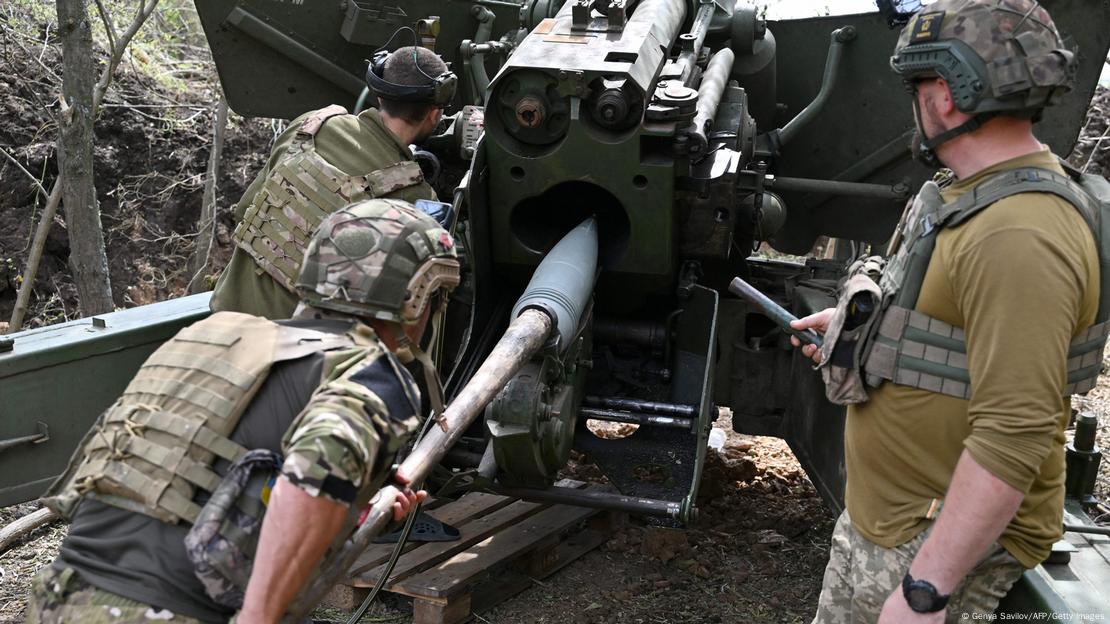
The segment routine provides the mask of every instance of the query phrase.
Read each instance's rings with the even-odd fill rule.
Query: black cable
[[[405,522],[402,531],[382,574],[373,588],[356,611],[348,620],[346,624],[358,624],[377,596],[384,587],[402,553],[416,518],[423,504],[418,503],[411,511]]]
[[[420,65],[418,57],[419,37],[415,30],[407,26],[402,26],[395,31],[387,42],[375,50],[375,54],[380,51],[387,50],[400,33],[404,31],[411,33],[413,40],[413,63],[418,72],[428,79],[433,85],[438,79],[426,73]]]
[[[384,587],[402,553],[415,521],[422,507],[422,503],[418,503],[407,516],[400,535],[382,574],[373,588],[352,616],[348,619],[346,624],[358,624],[377,596]],[[415,448],[428,432],[435,419],[427,416],[420,433],[412,444],[412,448]],[[418,484],[409,484],[413,486]]]

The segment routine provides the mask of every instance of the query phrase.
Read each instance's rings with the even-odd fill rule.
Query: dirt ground
[[[727,433],[722,451],[711,450],[702,487],[701,513],[696,525],[685,531],[649,527],[634,518],[606,544],[510,600],[479,616],[478,621],[520,624],[680,623],[733,622],[809,622],[819,590],[833,519],[783,440],[734,434],[727,414],[714,425]],[[21,621],[31,576],[55,557],[66,530],[57,522],[36,531],[0,556],[0,622]],[[410,622],[411,607],[393,598],[375,606],[365,621]],[[0,509],[0,526],[37,508],[35,503]],[[589,466],[571,465],[570,473],[581,479],[597,473]],[[341,622],[342,614],[331,611],[317,615]]]
[[[694,526],[682,532],[647,527],[635,520],[604,545],[518,596],[477,617],[478,621],[493,623],[562,623],[809,622],[816,601],[833,519],[782,440],[733,434],[726,417],[716,424],[728,433],[722,452],[711,451],[703,486],[702,515]],[[96,175],[116,304],[127,308],[180,294],[189,277],[183,270],[193,246],[209,149],[214,97],[209,61],[172,57],[178,71],[203,76],[185,83],[152,79],[141,58],[127,62],[96,126]],[[52,142],[51,94],[58,91],[59,58],[50,26],[14,15],[30,4],[17,1],[0,13],[0,145],[48,188],[56,173]],[[0,320],[10,316],[29,237],[42,201],[28,176],[5,159],[0,160]],[[230,208],[264,160],[281,122],[231,117],[218,189],[217,267],[229,257]],[[30,577],[53,559],[66,528],[55,522],[32,533],[0,555],[0,623],[21,621]],[[64,218],[58,215],[36,283],[27,325],[31,327],[66,320],[76,314],[76,297],[67,266],[68,248]],[[1100,90],[1071,162],[1097,174],[1110,175],[1110,91]],[[1075,405],[1101,414],[1100,441],[1110,447],[1110,378],[1104,376],[1097,389]],[[405,606],[388,603],[377,605],[365,621],[409,621]],[[1105,521],[1110,521],[1110,462],[1104,462],[1098,488]],[[0,527],[38,508],[36,503],[0,509]]]
[[[114,299],[117,307],[132,307],[180,295],[191,277],[185,266],[194,249],[218,96],[208,50],[180,42],[188,33],[176,32],[182,27],[154,21],[144,29],[145,36],[174,38],[175,46],[163,52],[158,39],[144,40],[122,64],[95,125],[94,169]],[[37,180],[49,191],[58,172],[54,149],[55,125],[61,68],[55,27],[25,0],[19,0],[0,10],[0,145],[25,171],[0,155],[0,321],[11,316],[31,235],[45,199],[35,190]],[[264,161],[275,134],[283,125],[277,120],[243,118],[232,114],[227,128],[217,192],[217,236],[211,273],[217,272],[230,258],[231,208]],[[69,245],[64,210],[59,210],[46,244],[24,327],[30,328],[79,317],[75,287],[68,267]]]

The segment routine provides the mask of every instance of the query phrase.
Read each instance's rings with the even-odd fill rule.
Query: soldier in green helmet
[[[276,622],[325,559],[332,556],[357,524],[360,512],[389,477],[396,452],[420,424],[420,391],[404,365],[419,355],[418,345],[428,322],[460,279],[453,239],[432,218],[400,200],[374,199],[356,203],[326,216],[305,251],[304,269],[295,283],[301,300],[291,320],[277,322],[237,312],[219,312],[185,329],[151,355],[117,401],[101,415],[42,502],[71,523],[57,559],[35,578],[27,615],[29,622],[221,622],[233,616],[240,622]],[[399,521],[424,494],[404,490],[393,506]],[[408,477],[396,473],[393,481],[404,489]]]
[[[827,335],[823,347],[804,346],[803,353],[819,363],[830,400],[849,405],[845,431],[846,507],[835,528],[815,623],[918,623],[987,619],[1022,572],[1044,560],[1061,534],[1064,491],[1064,432],[1070,412],[1068,395],[1091,389],[1098,374],[1107,327],[1106,276],[1100,275],[1100,255],[1107,256],[1097,225],[1104,209],[1089,191],[1095,182],[1069,170],[1034,136],[1034,121],[1069,88],[1076,62],[1045,9],[1034,0],[942,0],[926,5],[907,22],[891,58],[892,69],[904,79],[912,101],[917,130],[912,150],[924,163],[949,170],[926,184],[907,208],[885,257],[864,258],[850,269],[838,306],[794,322],[795,329],[812,328]]]
[[[456,78],[436,54],[423,47],[413,46],[376,54],[367,73],[367,83],[379,105],[354,116],[338,105],[307,113],[293,120],[276,141],[268,161],[234,209],[237,226],[232,237],[236,246],[229,264],[217,282],[211,302],[212,311],[230,310],[276,319],[289,317],[298,301],[294,285],[308,239],[324,216],[354,201],[369,198],[396,198],[411,202],[437,199],[434,191],[425,180],[409,146],[426,140],[434,131],[454,94]]]

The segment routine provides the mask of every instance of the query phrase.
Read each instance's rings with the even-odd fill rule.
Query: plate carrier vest
[[[84,496],[127,510],[142,513],[169,523],[194,522],[202,509],[192,500],[197,488],[213,493],[222,480],[211,468],[217,456],[233,463],[246,454],[248,450],[228,438],[275,363],[326,351],[323,380],[329,379],[343,363],[355,362],[383,348],[357,325],[345,335],[284,326],[262,318],[234,312],[221,312],[182,330],[150,356],[116,402],[104,411],[79,445],[65,471],[42,498],[44,504],[69,521]]]
[[[1067,175],[1039,168],[1021,168],[998,173],[951,203],[944,204],[939,186],[934,182],[926,182],[899,225],[892,246],[894,256],[887,261],[880,280],[882,299],[879,318],[871,322],[869,345],[864,349],[863,368],[867,384],[877,388],[885,379],[898,384],[967,399],[971,396],[971,380],[968,372],[965,336],[962,330],[914,310],[939,232],[943,228],[957,227],[989,206],[1009,196],[1029,192],[1049,193],[1060,197],[1078,209],[1094,236],[1099,255],[1100,285],[1099,307],[1094,324],[1074,338],[1069,347],[1064,395],[1084,393],[1093,388],[1100,372],[1103,348],[1110,333],[1110,182],[1099,176],[1081,173],[1062,162]]]
[[[259,267],[290,292],[295,292],[295,285],[308,242],[324,217],[356,201],[386,196],[424,181],[419,165],[412,161],[405,161],[359,176],[348,175],[326,161],[316,151],[315,136],[328,119],[348,113],[342,106],[333,105],[310,114],[303,120],[286,152],[275,165],[251,203],[233,234],[235,243],[252,257]]]

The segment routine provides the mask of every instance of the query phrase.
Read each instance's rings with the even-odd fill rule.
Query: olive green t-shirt
[[[348,114],[329,118],[315,136],[315,151],[326,161],[348,175],[359,176],[412,159],[412,152],[385,126],[376,110],[368,109],[357,116]],[[291,317],[298,301],[296,294],[287,290],[259,267],[249,253],[236,246],[230,261],[217,282],[210,304],[212,311],[237,311],[276,320]],[[277,139],[266,165],[250,185],[234,210],[235,222],[240,221],[279,159],[286,154],[302,122],[311,112],[296,118]],[[419,199],[436,200],[436,194],[426,182],[383,196],[413,202]]]
[[[1022,193],[996,202],[962,225],[939,232],[916,307],[918,311],[965,330],[972,393],[969,401],[887,382],[872,392],[870,400],[849,409],[845,433],[847,473],[846,505],[854,525],[866,538],[886,548],[902,544],[924,529],[944,497],[960,455],[965,448],[979,465],[1026,495],[1019,510],[998,541],[1027,568],[1042,562],[1061,533],[1065,469],[1063,443],[1070,407],[1068,398],[1060,396],[1065,385],[1067,352],[1071,339],[1094,322],[1099,300],[1098,256],[1093,237],[1078,209],[1053,194]],[[1004,162],[950,186],[942,193],[948,203],[996,172],[1032,166],[1063,172],[1048,149]]]

